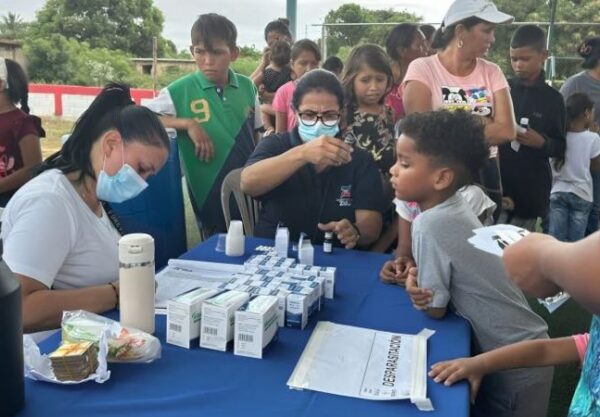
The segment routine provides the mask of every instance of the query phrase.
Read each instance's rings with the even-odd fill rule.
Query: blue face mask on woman
[[[330,126],[324,125],[319,119],[314,125],[310,126],[305,125],[300,121],[298,124],[298,130],[300,137],[304,142],[308,142],[321,136],[326,136],[335,137],[339,131],[339,125],[337,124]]]
[[[103,167],[98,176],[96,190],[96,194],[99,200],[114,203],[121,203],[137,196],[149,185],[130,165],[125,163],[124,152],[123,148],[123,165],[115,175],[109,176],[104,169],[105,168],[106,156],[104,156]]]

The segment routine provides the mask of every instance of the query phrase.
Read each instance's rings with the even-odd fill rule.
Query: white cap
[[[455,0],[450,7],[443,19],[442,26],[442,31],[449,26],[471,17],[476,17],[484,21],[496,24],[509,23],[513,21],[514,17],[508,14],[500,12],[492,1],[488,0]]]
[[[151,235],[142,233],[134,233],[132,234],[128,234],[121,237],[118,244],[119,250],[119,262],[122,264],[139,264],[154,261],[155,251],[154,240]]]
[[[244,235],[243,225],[242,221],[238,220],[231,220],[228,231],[228,235],[231,237],[243,237]]]

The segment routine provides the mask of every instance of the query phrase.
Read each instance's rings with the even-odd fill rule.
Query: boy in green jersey
[[[262,126],[260,115],[256,88],[250,79],[231,70],[230,65],[240,54],[236,45],[237,31],[235,26],[227,17],[212,13],[199,16],[191,30],[191,53],[198,66],[198,70],[175,81],[163,90],[147,107],[160,114],[164,125],[178,130],[178,142],[182,163],[190,192],[190,196],[199,227],[204,238],[213,234],[226,231],[220,199],[221,185],[224,177],[234,169],[243,167],[255,147],[256,133]]]

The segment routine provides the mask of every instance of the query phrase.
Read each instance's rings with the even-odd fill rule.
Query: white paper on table
[[[157,314],[166,314],[167,301],[186,292],[199,287],[210,288],[217,286],[221,283],[231,279],[232,275],[243,270],[243,265],[235,265],[231,264],[175,259],[170,259],[167,266],[156,275],[157,287],[155,297],[155,310]]]
[[[372,400],[397,400],[410,399],[421,411],[432,411],[433,407],[426,393],[426,375],[427,339],[435,332],[425,329],[417,335],[399,334],[343,325],[322,321],[317,324],[287,384],[292,389],[307,389],[339,395]]]

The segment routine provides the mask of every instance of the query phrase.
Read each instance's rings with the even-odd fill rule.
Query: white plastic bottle
[[[245,243],[245,239],[242,222],[239,220],[232,220],[230,224],[226,238],[226,247],[225,252],[227,256],[233,256],[235,257],[244,255]]]
[[[119,241],[119,260],[120,264],[119,275],[120,323],[126,327],[132,327],[153,334],[155,329],[155,313],[154,309],[155,287],[155,252],[154,239],[148,234],[137,233],[123,236]]]
[[[288,258],[289,238],[289,229],[286,227],[278,227],[276,232],[275,243],[275,249],[278,256],[282,258]]]
[[[299,263],[306,265],[314,265],[314,249],[309,239],[303,239],[301,246],[299,250]]]

